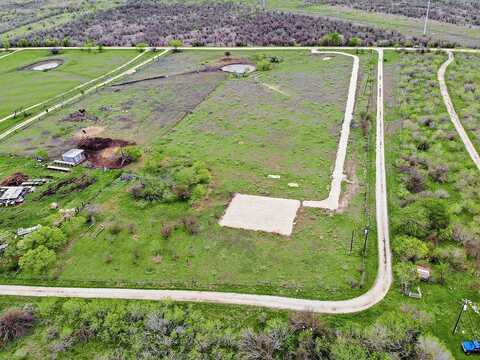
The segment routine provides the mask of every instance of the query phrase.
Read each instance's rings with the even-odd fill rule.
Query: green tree
[[[84,44],[83,47],[89,52],[93,51],[92,50],[95,46],[95,44],[93,40],[89,39],[87,39]]]
[[[147,43],[144,42],[136,44],[136,46],[135,46],[139,52],[143,52],[146,48],[148,48],[149,45]]]
[[[428,235],[430,223],[426,209],[418,203],[416,203],[397,210],[392,220],[393,233],[396,235],[406,235],[415,237],[420,239],[424,239]]]
[[[55,47],[59,45],[59,41],[56,39],[52,39],[50,38],[45,40],[45,46],[48,47]]]
[[[18,46],[21,47],[28,47],[30,45],[28,40],[25,38],[23,38],[18,41]]]
[[[344,40],[343,35],[337,32],[333,32],[323,36],[320,41],[320,44],[324,46],[340,46],[342,45]]]
[[[70,45],[70,39],[68,37],[64,37],[62,41],[62,46],[65,47],[69,47]]]
[[[10,47],[10,43],[8,39],[6,37],[4,40],[3,38],[2,44],[3,48],[7,49],[7,51]]]
[[[349,360],[353,359],[360,360],[368,360],[372,359],[367,349],[353,339],[352,338],[346,339],[340,337],[332,344],[331,351],[332,358],[336,360]]]
[[[425,207],[430,224],[430,229],[437,231],[444,229],[448,227],[450,223],[450,216],[447,208],[445,202],[439,199],[430,199],[424,203],[424,207]]]
[[[122,149],[122,153],[125,160],[129,163],[135,162],[139,160],[141,158],[142,154],[141,150],[137,147],[133,146],[129,146]]]
[[[17,247],[23,251],[27,251],[35,248],[39,246],[44,246],[50,249],[56,250],[66,244],[67,238],[63,232],[58,228],[54,228],[43,226],[41,228],[34,232],[26,236],[18,242]]]
[[[56,260],[56,256],[54,251],[49,249],[42,245],[34,249],[28,251],[21,257],[19,261],[19,265],[21,270],[26,272],[38,275],[43,273],[50,267],[54,264]]]
[[[362,40],[360,38],[356,37],[351,37],[348,41],[348,46],[354,47],[358,47],[362,45]]]
[[[44,160],[48,160],[49,156],[48,157],[48,152],[44,149],[38,149],[35,154],[35,158]]]
[[[415,261],[426,258],[428,254],[428,248],[426,244],[420,240],[414,237],[408,236],[398,236],[394,238],[393,245],[393,252],[403,261]]]
[[[273,65],[272,64],[268,59],[264,59],[259,61],[256,63],[256,69],[259,71],[268,71],[273,69]]]
[[[445,284],[446,278],[450,270],[450,267],[448,263],[446,262],[441,262],[437,267],[438,272],[439,276],[439,281],[441,284]]]
[[[402,262],[394,266],[394,272],[400,283],[401,289],[403,293],[406,293],[411,285],[412,285],[416,282],[417,278],[416,270],[415,266],[410,263]]]
[[[178,39],[173,39],[169,41],[168,44],[169,47],[173,47],[174,48],[174,52],[178,52],[179,50],[180,49],[177,49],[183,45],[183,41]]]

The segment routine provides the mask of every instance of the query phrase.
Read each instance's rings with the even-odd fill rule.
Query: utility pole
[[[430,8],[431,4],[431,0],[428,0],[427,10],[425,18],[424,29],[423,35],[426,36],[427,30],[427,25],[429,17]]]
[[[468,300],[464,300],[464,302],[461,309],[456,322],[454,328],[452,332],[452,335],[455,334],[458,327],[458,325],[463,314],[467,309]]]

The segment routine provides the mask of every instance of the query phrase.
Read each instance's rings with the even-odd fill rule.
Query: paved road
[[[315,49],[311,51],[314,54],[339,54],[353,58],[353,64],[346,107],[342,126],[340,139],[337,151],[336,158],[329,195],[327,199],[319,201],[303,201],[302,204],[304,207],[317,208],[321,208],[331,210],[337,210],[339,206],[339,201],[342,189],[342,183],[345,178],[344,172],[344,168],[352,119],[353,119],[355,104],[358,79],[359,65],[360,61],[358,56],[343,52],[322,51]]]
[[[143,51],[142,53],[127,62],[108,72],[96,78],[84,83],[64,92],[44,101],[30,106],[22,110],[22,112],[28,112],[34,109],[50,102],[56,99],[59,99],[71,93],[83,88],[104,78],[109,76],[114,73],[128,66],[137,60],[144,55],[147,51]],[[12,114],[0,119],[0,123],[8,120],[20,114],[16,113],[12,113]],[[4,56],[5,57],[13,54],[20,50],[18,50]]]
[[[442,96],[444,100],[445,105],[450,116],[451,120],[454,125],[456,130],[464,144],[467,151],[477,167],[480,171],[480,157],[469,137],[462,124],[456,112],[452,101],[449,94],[447,85],[445,80],[445,76],[447,68],[454,60],[454,54],[451,50],[447,51],[448,55],[448,60],[444,63],[443,63],[438,72],[438,80],[440,84],[440,88]]]
[[[102,87],[111,83],[120,78],[130,74],[139,68],[143,66],[168,53],[170,50],[164,50],[163,52],[128,69],[123,72],[89,88],[82,93],[80,93],[50,107],[44,111],[20,123],[0,134],[0,141],[4,139],[17,131],[22,129],[31,123],[64,106],[80,98],[85,95],[90,93]]]
[[[378,247],[378,274],[373,286],[364,294],[356,298],[340,301],[324,301],[260,295],[216,292],[169,290],[151,290],[137,289],[69,288],[8,285],[0,285],[0,295],[48,297],[73,297],[119,299],[170,300],[190,302],[202,302],[228,304],[245,305],[300,311],[309,311],[332,314],[357,312],[365,310],[380,302],[386,295],[392,283],[392,268],[388,226],[387,196],[384,151],[383,98],[383,50],[379,49],[377,97],[376,176],[376,212]]]

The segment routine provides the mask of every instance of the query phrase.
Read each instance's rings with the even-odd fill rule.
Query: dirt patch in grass
[[[0,184],[0,186],[19,186],[24,182],[28,180],[28,176],[22,173],[18,172],[17,172],[5,178]]]
[[[134,144],[133,143],[123,140],[107,138],[95,137],[90,138],[85,138],[78,142],[78,147],[86,151],[86,152],[91,151],[98,151],[114,147],[123,147]]]
[[[347,183],[346,190],[342,192],[339,204],[338,213],[344,213],[348,208],[351,202],[360,189],[360,185],[358,177],[356,172],[357,168],[356,162],[349,159],[346,163],[346,167]]]
[[[129,145],[134,145],[133,142],[117,139],[95,137],[90,138],[84,138],[77,143],[78,148],[85,150],[86,159],[95,167],[104,168],[120,168],[128,164],[126,161],[121,149]]]
[[[72,192],[76,192],[85,189],[96,182],[95,178],[89,176],[85,174],[79,177],[65,179],[57,183],[52,185],[40,195],[40,199],[44,198],[44,197],[59,193],[62,194],[68,194]]]
[[[74,138],[77,142],[84,138],[88,138],[97,136],[105,130],[103,127],[91,126],[82,129],[74,134]]]
[[[86,109],[80,109],[70,114],[63,119],[65,121],[78,122],[87,121],[85,120],[97,121],[98,117],[94,115],[88,113]]]

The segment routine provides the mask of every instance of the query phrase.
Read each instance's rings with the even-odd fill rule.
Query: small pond
[[[41,61],[27,66],[23,69],[29,70],[38,71],[46,71],[54,69],[58,67],[64,63],[65,62],[61,59],[49,59],[51,60],[47,60]]]

